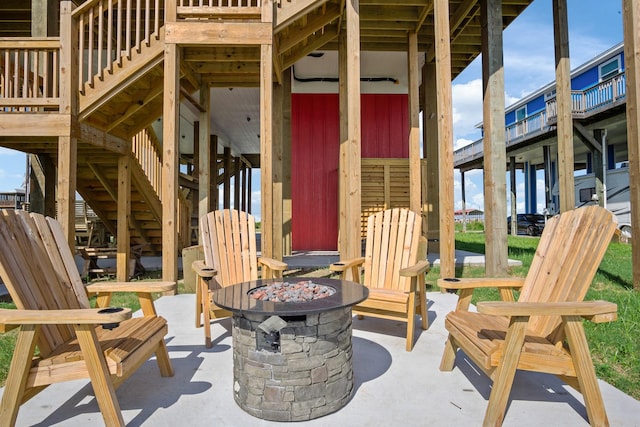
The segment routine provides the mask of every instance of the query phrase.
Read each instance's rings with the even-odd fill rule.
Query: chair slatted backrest
[[[46,310],[51,309],[68,309],[91,308],[72,254],[60,224],[55,220],[39,214],[22,211],[2,210],[0,214],[0,275],[18,309]],[[45,357],[56,347],[75,335],[71,326],[46,325],[42,327],[38,344],[40,352]]]
[[[364,269],[365,273],[364,284],[371,288],[381,288],[408,291],[410,284],[410,278],[400,277],[399,270],[413,265],[418,261],[422,218],[414,212],[407,209],[395,208],[376,213],[368,218]]]
[[[583,300],[585,296],[616,229],[616,220],[612,213],[600,206],[588,206],[563,213],[548,220],[534,256],[519,299],[523,302],[578,302]],[[554,331],[560,334],[553,339],[562,339],[562,332],[556,331],[561,319],[556,316],[538,316],[530,320],[529,326],[538,336],[549,337]]]
[[[253,216],[244,212],[236,210],[225,209],[211,212],[201,218],[200,222],[202,242],[206,264],[216,269],[218,273],[214,278],[221,286],[227,286],[245,281],[256,280],[258,276],[256,241],[255,220]]]

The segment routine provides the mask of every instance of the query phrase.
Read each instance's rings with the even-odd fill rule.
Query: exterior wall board
[[[333,250],[337,249],[338,227],[338,186],[339,130],[338,94],[292,94],[292,151],[291,156],[292,172],[292,244],[294,250]],[[408,95],[388,94],[362,94],[361,98],[362,112],[362,156],[370,158],[408,158]],[[408,191],[408,180],[406,186]]]

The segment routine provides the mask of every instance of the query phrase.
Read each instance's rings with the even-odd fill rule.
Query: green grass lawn
[[[584,323],[596,371],[598,377],[637,399],[640,399],[640,313],[640,292],[633,291],[631,256],[631,245],[619,243],[611,243],[587,294],[586,300],[604,300],[616,303],[618,307],[618,318],[615,322],[596,324],[588,321]],[[512,267],[509,273],[513,276],[526,276],[540,238],[508,236],[508,258],[522,261],[522,267]],[[483,233],[456,233],[456,249],[484,253],[485,237]],[[484,268],[466,268],[456,270],[457,277],[484,277]],[[483,290],[474,294],[474,303],[480,300],[499,300],[499,293],[493,290]],[[432,269],[428,276],[429,282],[434,283],[439,274],[438,269]]]

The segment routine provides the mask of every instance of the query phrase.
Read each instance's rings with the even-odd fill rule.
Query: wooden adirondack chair
[[[502,425],[514,377],[517,369],[554,374],[583,394],[589,420],[592,425],[609,425],[582,324],[583,318],[596,322],[608,322],[617,319],[617,305],[603,301],[582,301],[589,287],[616,228],[615,218],[608,210],[597,206],[589,206],[566,212],[549,220],[540,240],[526,279],[507,278],[503,279],[439,279],[438,284],[444,289],[460,289],[457,309],[447,315],[445,325],[449,333],[441,363],[440,370],[453,370],[457,348],[461,349],[494,381],[484,421],[485,426]],[[481,302],[477,304],[478,313],[468,311],[473,288],[498,287],[501,291],[503,302]],[[520,297],[515,303],[510,288],[520,288]]]
[[[204,216],[200,220],[201,239],[204,253],[204,261],[195,261],[192,266],[196,274],[197,281],[196,288],[196,328],[204,325],[205,339],[205,344],[207,348],[211,347],[211,319],[229,317],[231,313],[213,304],[213,293],[216,289],[247,281],[258,280],[259,266],[261,270],[261,278],[282,277],[283,271],[288,267],[285,263],[265,257],[257,257],[255,222],[254,216],[241,211],[225,209],[211,212]]]
[[[406,350],[411,351],[413,347],[415,322],[415,314],[419,313],[422,320],[421,325],[423,330],[427,330],[428,324],[424,275],[429,269],[429,264],[426,260],[427,241],[421,234],[422,217],[411,210],[396,208],[379,212],[368,217],[365,257],[337,263],[331,265],[331,271],[340,272],[343,279],[348,278],[347,272],[351,273],[351,279],[360,283],[360,266],[364,268],[364,279],[362,284],[369,289],[369,297],[361,303],[353,307],[352,311],[360,317],[365,315],[407,322]]]
[[[173,376],[173,370],[164,341],[167,330],[166,320],[156,315],[150,292],[162,292],[175,289],[175,284],[167,282],[104,283],[85,289],[66,239],[58,222],[38,214],[30,214],[24,211],[2,210],[0,214],[0,275],[18,309],[0,309],[0,331],[4,332],[19,326],[18,337],[0,407],[0,425],[14,425],[20,405],[51,384],[71,380],[89,378],[106,425],[125,425],[114,389],[155,353],[162,376]],[[104,302],[108,301],[107,292],[118,291],[138,291],[144,316],[132,318],[130,309],[108,308],[91,308],[86,291],[100,293]]]

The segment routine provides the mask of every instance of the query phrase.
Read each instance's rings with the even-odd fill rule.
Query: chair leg
[[[170,377],[174,376],[174,372],[171,361],[169,357],[168,352],[165,341],[161,340],[155,353],[157,362],[160,370],[161,376],[166,377]]]
[[[509,397],[512,387],[523,345],[526,329],[529,317],[512,316],[503,347],[503,355],[497,368],[489,401],[483,424],[485,427],[502,425]]]
[[[452,371],[455,361],[456,352],[458,348],[452,336],[450,335],[445,343],[445,347],[441,361],[440,368],[438,368],[442,371]]]
[[[198,276],[196,287],[196,295],[195,318],[195,324],[196,328],[202,327],[202,318],[201,320],[203,310],[202,305],[202,297],[203,293],[202,288],[204,285],[204,281]]]
[[[89,375],[94,392],[106,426],[124,426],[125,424],[115,392],[115,388],[110,379],[110,374],[102,351],[94,329],[94,325],[78,324],[75,328],[77,339],[85,359]]]
[[[600,389],[596,377],[589,349],[583,327],[582,318],[577,317],[570,317],[565,320],[565,331],[567,339],[572,356],[580,389],[584,399],[588,417],[590,424],[596,426],[608,426],[609,424]]]
[[[427,303],[426,292],[424,289],[424,285],[425,284],[421,285],[423,287],[419,292],[419,300],[421,317],[422,325],[421,325],[423,330],[427,330],[428,328],[428,320]]]
[[[4,391],[0,405],[0,424],[11,426],[15,425],[19,409],[23,400],[32,359],[36,345],[37,337],[39,330],[39,325],[23,325],[19,332],[13,356],[8,373]]]
[[[409,298],[409,311],[407,314],[407,328],[406,347],[406,351],[412,351],[414,338],[415,322],[415,306],[416,308],[415,293],[411,292]]]
[[[205,344],[205,348],[212,348],[211,333],[211,309],[210,300],[211,296],[208,290],[206,290],[206,293],[203,294],[204,301],[203,310],[204,319],[203,326],[204,324]],[[205,290],[203,288],[203,293]]]

